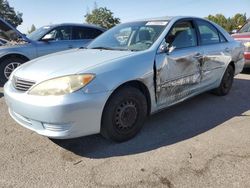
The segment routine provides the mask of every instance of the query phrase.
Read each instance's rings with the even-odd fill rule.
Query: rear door
[[[98,29],[86,27],[78,26],[74,26],[72,32],[72,44],[74,48],[84,47],[88,45],[91,41],[101,34],[104,33]]]
[[[201,82],[202,87],[206,88],[210,87],[214,87],[214,84],[217,84],[219,79],[221,78],[226,67],[231,60],[231,50],[225,37],[219,32],[217,28],[207,21],[198,19],[196,20],[197,28],[197,29],[199,33],[199,45],[203,52],[202,73],[202,84]]]
[[[155,65],[156,73],[156,98],[158,105],[163,107],[171,105],[180,101],[188,97],[193,94],[199,90],[199,85],[201,81],[201,70],[202,50],[198,47],[197,32],[192,19],[188,20],[182,20],[177,22],[172,28],[168,34],[163,42],[163,44],[167,45],[169,49],[167,53],[159,52],[156,56]]]

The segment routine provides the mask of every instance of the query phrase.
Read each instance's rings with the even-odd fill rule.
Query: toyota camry
[[[227,95],[232,87],[234,76],[242,71],[244,64],[244,47],[241,43],[234,40],[226,31],[216,24],[204,19],[192,17],[164,17],[162,18],[140,20],[118,25],[101,35],[89,44],[86,48],[82,48],[61,52],[35,59],[17,68],[11,75],[9,80],[4,87],[4,93],[11,117],[21,125],[40,134],[51,138],[66,139],[101,133],[104,137],[118,142],[125,141],[135,136],[143,126],[146,117],[158,111],[171,106],[203,92],[210,91],[219,96]]]

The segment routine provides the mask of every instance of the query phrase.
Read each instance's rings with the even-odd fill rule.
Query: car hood
[[[31,42],[28,38],[14,27],[10,24],[1,18],[0,19],[0,38],[5,40],[8,41],[6,44],[10,43],[14,43],[15,44],[20,42],[23,43],[24,41],[27,42]]]
[[[93,73],[88,71],[89,69],[100,65],[106,63],[131,55],[137,52],[123,51],[97,50],[95,49],[77,49],[75,50],[71,50],[57,53],[39,58],[33,60],[21,66],[14,71],[13,75],[20,78],[30,80],[37,82],[57,77],[85,72],[86,73]]]

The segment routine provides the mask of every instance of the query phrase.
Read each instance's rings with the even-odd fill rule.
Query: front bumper
[[[99,133],[100,129],[102,112],[106,101],[109,95],[109,92],[98,93],[94,94],[87,94],[80,90],[74,93],[63,96],[50,96],[46,97],[38,96],[32,96],[14,89],[9,80],[4,87],[4,93],[6,102],[9,108],[9,113],[14,120],[23,126],[38,133],[38,134],[52,138],[61,139],[66,139],[79,137]]]

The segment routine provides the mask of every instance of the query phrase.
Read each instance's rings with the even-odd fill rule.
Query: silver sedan
[[[9,81],[5,84],[4,91],[6,101],[9,108],[9,112],[13,119],[23,126],[45,136],[60,139],[74,138],[99,133],[105,137],[117,141],[125,141],[135,136],[142,127],[147,116],[165,108],[178,103],[206,91],[213,91],[216,95],[223,96],[228,94],[233,84],[234,76],[242,71],[244,64],[244,46],[235,40],[219,26],[209,21],[193,17],[165,17],[154,19],[149,19],[121,24],[104,33],[96,39],[85,49],[78,49],[54,54],[33,60],[17,68],[12,74]]]
[[[83,24],[59,24],[44,26],[40,28],[26,36],[19,31],[14,27],[5,21],[0,17],[0,85],[7,82],[13,70],[22,64],[28,61],[42,56],[61,51],[86,46],[95,38],[101,34],[106,30],[95,25]]]

